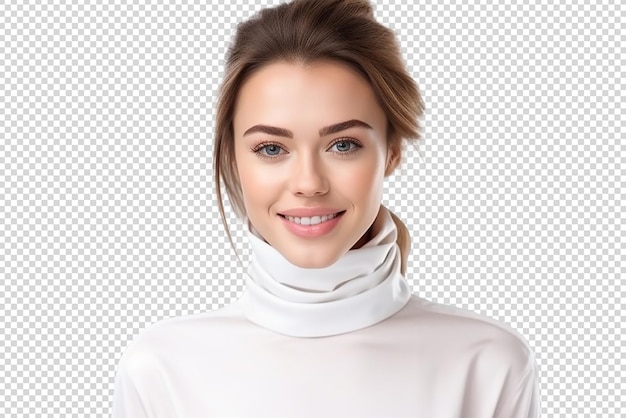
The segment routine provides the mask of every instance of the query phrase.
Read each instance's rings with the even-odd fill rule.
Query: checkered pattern
[[[213,186],[211,142],[215,95],[223,73],[224,55],[237,23],[262,7],[260,2],[237,5],[198,1],[92,2],[0,1],[0,417],[77,417],[109,415],[116,364],[125,346],[144,326],[164,318],[220,308],[241,295],[245,268],[238,265],[219,220]],[[397,32],[408,67],[421,87],[427,107],[423,142],[416,148],[408,146],[402,167],[388,180],[385,203],[405,221],[414,238],[408,277],[417,294],[432,300],[459,306],[505,321],[524,335],[535,351],[540,373],[544,417],[613,417],[625,414],[623,343],[624,210],[623,53],[625,2],[610,0],[472,2],[431,0],[392,4],[376,1],[376,17]],[[244,230],[229,211],[231,226],[242,258],[249,256]]]

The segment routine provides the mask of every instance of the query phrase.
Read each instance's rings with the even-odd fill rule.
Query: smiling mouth
[[[321,215],[309,217],[295,217],[279,214],[282,218],[294,223],[307,226],[310,225],[315,225],[331,220],[344,214],[346,210],[332,214],[326,215]]]

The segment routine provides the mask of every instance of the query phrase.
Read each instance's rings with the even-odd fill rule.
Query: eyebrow
[[[354,119],[346,121],[324,127],[319,130],[319,135],[324,136],[340,132],[350,128],[357,127],[369,129],[373,129],[370,125],[360,120]],[[293,133],[289,130],[277,127],[265,125],[255,125],[244,132],[243,136],[245,136],[257,132],[265,133],[269,135],[293,138]]]

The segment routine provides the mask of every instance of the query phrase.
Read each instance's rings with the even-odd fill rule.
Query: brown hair
[[[235,247],[225,217],[220,180],[224,182],[227,194],[236,215],[241,218],[246,217],[242,191],[236,168],[234,145],[233,118],[238,93],[245,80],[256,70],[271,63],[280,61],[310,63],[317,60],[334,60],[347,64],[360,73],[369,81],[388,121],[387,132],[388,150],[394,150],[394,159],[388,162],[385,175],[389,175],[400,162],[402,139],[418,140],[420,128],[418,121],[423,112],[423,104],[417,85],[405,68],[394,33],[376,21],[370,3],[366,0],[296,0],[271,8],[266,8],[249,20],[239,25],[233,42],[227,54],[225,76],[220,91],[217,112],[213,161],[217,196],[220,214],[231,244]],[[410,235],[402,220],[391,214],[398,228],[398,243],[402,256],[402,273],[406,273],[406,264],[410,247]]]

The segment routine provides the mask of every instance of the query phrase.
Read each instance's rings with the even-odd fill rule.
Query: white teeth
[[[300,217],[284,216],[290,221],[298,224],[307,225],[315,225],[320,223],[325,222],[336,217],[337,213],[332,214],[320,216],[306,217]]]

